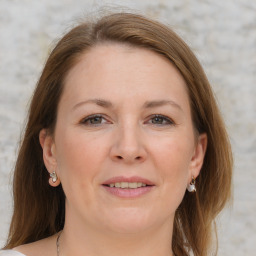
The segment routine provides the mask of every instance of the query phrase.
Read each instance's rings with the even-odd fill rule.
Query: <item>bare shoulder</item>
[[[22,245],[16,247],[12,249],[23,254],[27,256],[47,256],[56,255],[56,243],[57,235],[53,235],[53,236],[31,243]]]

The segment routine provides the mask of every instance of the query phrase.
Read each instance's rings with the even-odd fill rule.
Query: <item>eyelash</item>
[[[101,125],[103,123],[92,124],[94,123],[88,123],[92,120],[96,118],[100,118],[102,122],[102,119],[104,119],[106,120],[103,115],[99,114],[94,114],[96,115],[91,115],[83,119],[82,119],[80,123],[84,125],[95,126]],[[164,124],[157,124],[151,123],[151,125],[155,125],[157,126],[161,125],[165,126],[170,125],[175,125],[174,121],[168,117],[163,115],[157,114],[155,114],[151,116],[149,120],[151,120],[155,118],[159,118],[163,120],[163,122],[167,122]]]

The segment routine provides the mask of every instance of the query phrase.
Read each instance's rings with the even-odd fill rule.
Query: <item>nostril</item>
[[[122,156],[117,156],[118,159],[123,159]]]
[[[138,156],[134,159],[139,160],[141,159],[141,156]]]

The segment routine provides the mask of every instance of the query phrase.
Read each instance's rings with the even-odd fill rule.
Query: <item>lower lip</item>
[[[145,194],[150,192],[153,188],[155,186],[149,186],[137,188],[131,189],[125,189],[113,187],[103,186],[108,192],[116,196],[123,198],[134,198],[139,197]]]

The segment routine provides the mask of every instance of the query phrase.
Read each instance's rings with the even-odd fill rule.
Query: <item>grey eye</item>
[[[162,124],[164,122],[164,118],[163,117],[159,117],[157,116],[153,118],[152,119],[152,123],[155,124]]]
[[[155,115],[150,119],[150,123],[156,125],[167,125],[174,124],[174,122],[169,118],[162,115]]]
[[[89,116],[80,121],[81,124],[90,126],[90,125],[94,126],[92,125],[98,125],[102,124],[107,123],[107,120],[101,115],[91,115],[93,116]]]
[[[96,116],[97,117],[93,117],[87,120],[91,123],[89,124],[100,124],[102,121],[102,117]]]

